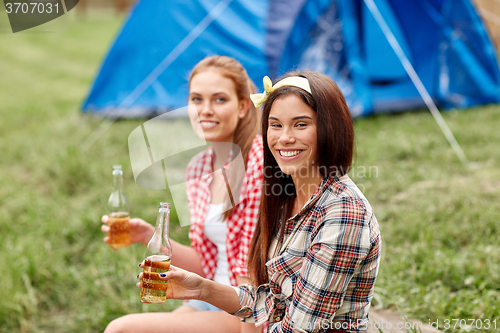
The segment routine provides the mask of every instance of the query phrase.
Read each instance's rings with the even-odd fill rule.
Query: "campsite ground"
[[[167,191],[142,189],[135,185],[131,170],[127,144],[128,135],[144,120],[117,121],[86,151],[80,146],[100,124],[102,119],[81,115],[79,107],[99,66],[100,61],[121,23],[122,17],[90,13],[85,17],[66,16],[33,30],[15,34],[9,33],[4,18],[0,16],[0,214],[0,332],[101,332],[109,321],[126,313],[146,311],[167,311],[180,303],[171,300],[161,305],[147,305],[139,303],[139,294],[134,285],[145,248],[141,244],[116,252],[103,244],[99,221],[110,191],[110,170],[112,164],[120,163],[124,165],[126,190],[131,203],[132,214],[154,223],[158,201],[170,200]],[[446,112],[444,117],[469,159],[477,163],[476,169],[468,169],[461,165],[428,111],[376,116],[356,120],[357,154],[351,176],[358,183],[373,206],[379,221],[384,241],[383,256],[372,309],[398,308],[401,312],[426,324],[438,322],[440,329],[445,329],[449,319],[452,331],[482,331],[494,332],[500,328],[500,244],[500,214],[497,208],[500,197],[500,106],[486,106],[467,110]],[[180,227],[173,214],[171,226],[172,237],[187,243],[187,227]],[[186,120],[180,120],[179,129],[190,128]]]

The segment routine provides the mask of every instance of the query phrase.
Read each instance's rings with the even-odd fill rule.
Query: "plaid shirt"
[[[236,276],[247,276],[247,267],[246,263],[250,242],[253,236],[258,217],[261,196],[263,149],[261,136],[256,136],[249,154],[244,178],[242,182],[239,200],[236,203],[236,207],[226,221],[228,230],[226,241],[226,248],[230,274],[229,278],[232,285],[237,285]],[[213,179],[212,170],[212,160],[213,148],[209,148],[195,156],[188,165],[186,173],[187,180],[186,185],[191,221],[189,234],[191,245],[199,255],[204,272],[208,279],[213,279],[217,265],[217,247],[204,235],[204,224],[209,204],[211,200],[210,185]],[[223,168],[228,171],[229,162]]]
[[[250,322],[254,319],[256,326],[269,321],[268,332],[324,332],[330,329],[338,329],[349,332],[355,332],[365,329],[380,259],[381,241],[378,223],[367,200],[349,177],[346,175],[341,177],[325,178],[316,192],[296,215],[286,221],[283,242],[275,256],[266,263],[270,279],[270,283],[257,287],[246,285],[235,287],[240,299],[241,309],[234,314]]]

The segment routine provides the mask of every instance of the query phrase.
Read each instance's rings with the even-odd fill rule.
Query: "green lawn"
[[[167,301],[161,305],[142,305],[139,300],[139,291],[134,285],[146,247],[138,245],[116,252],[103,243],[99,217],[106,211],[106,202],[111,189],[111,165],[121,163],[124,167],[126,192],[131,203],[132,214],[153,223],[159,201],[170,200],[167,190],[144,190],[135,185],[128,154],[127,137],[143,120],[116,121],[86,152],[80,146],[100,124],[102,119],[82,115],[79,109],[107,49],[122,21],[120,16],[91,13],[86,17],[65,16],[45,25],[17,34],[9,33],[4,14],[0,14],[0,271],[0,332],[101,332],[109,321],[126,313],[146,311],[167,311],[180,303]],[[407,315],[423,322],[450,319],[490,319],[500,328],[500,241],[500,213],[496,207],[500,199],[500,130],[500,106],[488,106],[479,108],[445,113],[444,117],[469,159],[478,163],[478,168],[469,170],[462,166],[428,111],[370,117],[356,120],[357,154],[351,176],[358,183],[373,206],[380,224],[384,242],[384,249],[374,304],[375,308],[397,306]],[[181,228],[173,213],[171,228],[172,238],[187,243],[187,227]],[[179,122],[179,128],[189,128],[188,121]]]

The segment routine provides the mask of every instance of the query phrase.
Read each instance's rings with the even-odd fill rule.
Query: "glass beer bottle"
[[[121,165],[113,165],[113,191],[110,196],[108,202],[108,209],[109,219],[108,224],[110,228],[108,245],[115,250],[128,247],[130,243],[129,216],[129,205],[128,200],[123,190],[123,174]]]
[[[151,303],[160,303],[166,300],[167,281],[160,280],[158,275],[169,270],[172,253],[172,249],[169,239],[169,226],[170,204],[161,202],[159,208],[155,231],[151,239],[148,243],[144,265],[141,294],[141,301]]]

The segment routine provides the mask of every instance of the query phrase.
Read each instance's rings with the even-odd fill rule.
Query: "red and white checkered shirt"
[[[276,254],[266,264],[270,279],[269,283],[256,287],[249,284],[234,287],[240,298],[241,309],[234,314],[257,324],[269,323],[268,332],[283,333],[326,332],[331,329],[349,332],[357,332],[365,330],[379,264],[382,243],[378,224],[370,205],[362,193],[347,175],[340,177],[325,178],[316,192],[296,215],[286,221],[283,242]]]
[[[251,147],[238,201],[236,195],[233,193],[237,206],[226,220],[227,226],[226,248],[229,267],[229,277],[232,285],[237,285],[236,276],[247,276],[247,259],[248,251],[258,218],[260,205],[263,163],[263,148],[261,136],[256,136]],[[206,278],[213,279],[217,265],[217,247],[206,236],[204,232],[204,224],[211,199],[210,185],[213,178],[212,162],[213,150],[210,146],[208,149],[196,155],[188,165],[186,173],[186,187],[191,220],[189,235],[192,246],[200,256],[201,262]],[[223,168],[228,171],[229,162]]]

